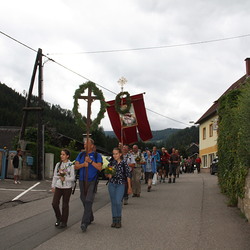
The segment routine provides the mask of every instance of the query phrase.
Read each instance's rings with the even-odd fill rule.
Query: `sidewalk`
[[[78,223],[68,228],[61,233],[40,245],[36,249],[42,250],[53,249],[98,249],[107,250],[114,249],[118,250],[123,249],[134,249],[138,250],[157,249],[189,250],[218,249],[242,249],[240,250],[249,249],[250,243],[250,227],[240,215],[238,208],[230,208],[226,206],[226,198],[221,194],[217,185],[217,177],[206,174],[185,174],[180,177],[175,184],[163,183],[153,187],[151,192],[146,192],[146,185],[142,184],[142,193],[140,198],[129,198],[129,205],[123,207],[122,229],[110,228],[111,220],[111,208],[109,204],[95,212],[95,222],[89,226],[86,233],[82,233]]]

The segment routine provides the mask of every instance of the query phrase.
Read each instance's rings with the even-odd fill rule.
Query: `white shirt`
[[[55,166],[54,173],[52,183],[52,188],[56,188],[55,187],[63,189],[68,188],[72,188],[75,178],[75,174],[74,165],[72,164],[73,163],[69,161],[65,163],[63,162],[62,161],[61,166],[59,161]],[[59,171],[62,170],[66,172],[64,181],[61,181]],[[59,166],[59,164],[60,165],[60,169]]]

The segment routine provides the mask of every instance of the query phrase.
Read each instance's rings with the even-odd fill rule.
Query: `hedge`
[[[37,174],[37,144],[33,142],[29,142],[31,143],[28,143],[26,148],[31,154],[34,158],[34,163],[32,169],[33,173]],[[57,147],[46,144],[45,143],[44,148],[45,153],[53,153],[54,155],[54,160],[55,164],[60,161],[60,155],[62,148]],[[76,158],[79,153],[79,152],[72,150],[68,150],[71,152],[71,156],[70,158],[72,161],[76,159]]]
[[[218,175],[221,191],[229,197],[229,205],[233,206],[237,205],[238,197],[243,198],[244,196],[244,187],[246,178],[250,164],[250,87],[250,80],[247,80],[243,86],[239,89],[232,90],[227,94],[222,97],[219,101],[220,104],[218,112],[219,118],[218,145],[219,167],[219,171]]]

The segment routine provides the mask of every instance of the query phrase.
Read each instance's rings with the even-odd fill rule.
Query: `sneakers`
[[[21,184],[21,182],[19,181],[16,182],[19,184]]]
[[[17,184],[17,181],[14,181],[14,184]]]
[[[60,225],[60,220],[57,220],[55,224],[55,227],[59,227]]]
[[[123,204],[126,205],[128,205],[128,199],[124,199],[124,200]]]

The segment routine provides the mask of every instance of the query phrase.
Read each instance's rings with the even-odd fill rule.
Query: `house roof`
[[[198,119],[199,120],[194,123],[196,124],[200,124],[204,121],[208,119],[212,116],[216,114],[219,106],[219,99],[223,96],[229,92],[230,91],[238,88],[243,85],[247,77],[247,75],[245,75],[243,76],[229,87],[220,97],[220,98],[214,102],[212,106]]]

